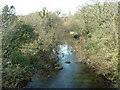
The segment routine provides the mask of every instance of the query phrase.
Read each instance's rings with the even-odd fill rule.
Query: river
[[[65,43],[61,45],[59,45],[59,59],[58,63],[63,67],[63,69],[59,71],[56,75],[51,77],[47,79],[41,78],[36,76],[40,76],[38,75],[37,74],[33,76],[31,82],[27,82],[29,83],[24,87],[27,88],[101,88],[110,87],[105,81],[94,73],[90,71],[90,70],[86,65],[79,63],[75,63],[79,61],[75,58],[75,57],[73,53],[75,51],[72,49],[73,48],[67,45],[69,44]],[[72,63],[65,63],[65,61],[69,61]]]

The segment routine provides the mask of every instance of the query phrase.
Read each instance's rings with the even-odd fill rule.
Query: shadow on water
[[[74,56],[72,47],[68,46],[67,43],[63,43],[65,44],[59,45],[59,59],[58,63],[63,67],[63,69],[59,71],[56,75],[52,77],[47,79],[42,79],[44,78],[37,77],[37,75],[33,76],[32,81],[28,83],[26,87],[24,88],[93,88],[98,87],[100,88],[105,87],[109,87],[102,78],[98,77],[95,73],[91,72],[86,66],[80,63],[74,63],[77,61]],[[65,63],[65,61],[69,61],[72,63]]]

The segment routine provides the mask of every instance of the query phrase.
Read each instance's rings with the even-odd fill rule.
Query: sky
[[[90,4],[93,3],[92,0],[0,0],[0,12],[4,6],[7,5],[11,6],[12,5],[14,6],[16,10],[16,14],[19,15],[27,15],[27,14],[42,10],[43,7],[45,7],[50,11],[54,11],[59,10],[63,13],[68,14],[69,12],[71,13],[75,13],[78,9],[78,7],[85,4],[86,3]]]

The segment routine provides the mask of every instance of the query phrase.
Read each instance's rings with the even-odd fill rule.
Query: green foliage
[[[3,68],[2,77],[2,87],[7,88],[19,88],[23,87],[25,83],[27,83],[25,82],[29,81],[30,78],[32,74],[31,71],[32,71],[35,69],[30,66],[22,67],[18,64],[13,64],[15,65],[9,64],[8,66]],[[26,81],[24,82],[22,81]],[[22,83],[23,83],[24,83],[23,85]]]
[[[89,65],[89,66],[94,68],[98,74],[102,74],[103,75],[108,79],[110,80],[114,80],[117,75],[118,71],[117,67],[118,65],[118,33],[117,29],[118,23],[117,14],[118,16],[117,7],[117,3],[115,2],[105,2],[101,4],[98,2],[97,2],[93,5],[88,5],[84,6],[81,8],[79,10],[75,15],[67,17],[70,19],[66,22],[70,24],[67,27],[71,26],[77,23],[77,27],[71,29],[80,28],[72,31],[75,31],[82,34],[80,39],[76,41],[77,45],[73,45],[76,50],[77,54],[76,54],[81,60],[85,60]],[[113,74],[110,77],[109,73]],[[108,75],[107,78],[105,75]]]
[[[22,20],[21,21],[17,19],[13,19],[13,17],[17,18],[17,17],[14,12],[15,10],[13,9],[15,9],[12,5],[10,8],[6,5],[3,9],[2,15],[3,33],[2,49],[3,61],[3,83],[3,87],[8,88],[12,87],[11,88],[15,87],[19,88],[23,87],[20,85],[24,82],[23,81],[29,80],[31,76],[32,76],[34,72],[32,70],[36,71],[38,70],[45,69],[47,73],[48,72],[52,72],[50,71],[52,68],[54,63],[56,63],[55,61],[56,56],[53,54],[52,50],[55,46],[55,43],[57,39],[55,37],[55,30],[57,27],[56,23],[55,25],[50,22],[52,22],[51,19],[52,18],[55,16],[55,19],[53,19],[54,23],[56,22],[59,23],[59,19],[58,18],[54,13],[53,16],[51,12],[51,15],[49,12],[49,17],[46,17],[46,13],[44,9],[43,12],[43,16],[45,16],[44,18],[40,18],[40,24],[36,23],[33,23],[37,26],[38,24],[38,27],[32,26],[30,22],[26,23],[26,21]],[[43,27],[47,28],[47,29],[49,32],[50,33],[46,33],[45,29]],[[43,23],[45,25],[42,27]],[[36,30],[36,28],[38,29],[40,30]],[[32,17],[28,18],[31,19],[31,18]],[[45,22],[42,21],[44,20]],[[56,28],[55,26],[56,25]],[[54,30],[53,28],[54,27]]]
[[[4,28],[3,33],[2,50],[3,58],[2,56],[3,60],[3,87],[9,88],[10,87],[18,87],[19,83],[25,80],[29,80],[30,76],[32,75],[29,70],[29,66],[28,68],[24,70],[24,68],[31,65],[30,63],[30,59],[29,55],[25,54],[21,51],[22,46],[27,43],[33,42],[33,41],[38,38],[37,37],[38,35],[34,32],[34,28],[33,28],[29,25],[27,25],[19,21],[14,21],[16,22],[10,25],[12,26],[8,26]],[[26,74],[26,77],[24,77],[25,72],[26,73],[29,73],[29,75]],[[12,22],[14,22],[13,20]]]
[[[46,34],[47,33],[52,31],[49,30],[54,29],[58,28],[58,25],[61,24],[61,19],[57,16],[60,15],[54,12],[47,12],[49,11],[45,8],[43,8],[43,10],[39,12],[39,17],[40,15],[41,19],[42,22],[40,26],[41,26],[44,31],[45,29]],[[55,31],[54,30],[54,32],[55,32]]]
[[[12,25],[16,18],[17,18],[15,14],[15,10],[14,6],[10,6],[10,8],[7,4],[6,7],[5,5],[2,11],[2,22],[4,27],[8,27],[8,26]]]
[[[43,69],[47,72],[51,72],[52,68],[52,65],[57,62],[56,61],[57,56],[52,52],[53,48],[56,48],[56,44],[57,45],[60,39],[65,40],[65,38],[69,38],[71,43],[72,40],[73,45],[76,50],[76,55],[82,60],[83,60],[92,68],[99,74],[105,76],[107,79],[112,80],[116,79],[118,72],[117,68],[118,64],[118,33],[117,28],[118,22],[117,3],[111,3],[105,2],[101,4],[97,2],[93,5],[86,5],[84,6],[80,9],[73,15],[69,15],[68,17],[61,17],[58,15],[62,12],[56,11],[58,12],[50,12],[45,8],[43,8],[40,12],[34,13],[24,16],[16,16],[15,14],[15,10],[14,6],[10,6],[10,7],[7,5],[3,8],[2,13],[2,24],[4,29],[3,32],[3,40],[2,44],[3,50],[3,87],[20,87],[19,85],[22,80],[28,80],[32,74],[30,70],[34,70],[34,71]],[[70,39],[70,37],[67,37],[70,31],[72,31],[81,35],[79,40]]]
[[[42,10],[42,11],[39,12],[40,17],[43,18],[48,17],[48,11],[47,11],[45,6]]]
[[[25,44],[26,43],[28,43],[34,41],[36,38],[37,40],[37,35],[34,31],[34,27],[33,29],[30,25],[23,24],[25,23],[17,22],[16,26],[15,24],[14,27],[10,28],[8,28],[9,30],[8,31],[4,31],[3,34],[3,58],[9,58],[9,55],[13,53],[12,52],[14,53],[14,50],[16,52],[20,52],[20,50],[19,50],[21,46]]]

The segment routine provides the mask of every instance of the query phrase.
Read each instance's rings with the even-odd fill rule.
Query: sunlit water
[[[110,86],[106,84],[103,80],[103,79],[97,76],[96,75],[96,74],[92,72],[84,65],[80,63],[74,63],[77,61],[74,56],[73,54],[73,50],[69,45],[68,47],[67,43],[63,43],[65,44],[59,45],[60,50],[59,48],[59,62],[58,62],[62,67],[63,65],[63,69],[59,71],[56,75],[51,77],[52,78],[45,79],[35,76],[37,75],[33,76],[31,83],[30,81],[26,86],[26,88],[92,88],[97,87],[101,88],[104,87],[108,87]],[[69,61],[72,63],[65,63],[65,61]]]

